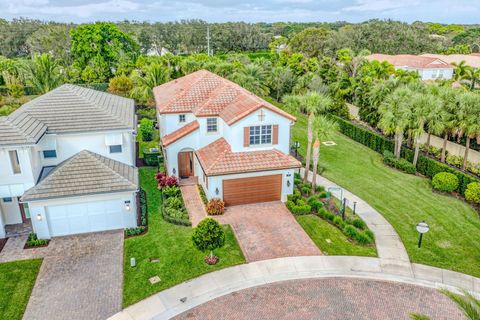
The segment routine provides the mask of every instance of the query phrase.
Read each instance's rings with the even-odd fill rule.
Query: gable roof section
[[[295,168],[301,167],[301,163],[291,156],[284,153],[276,149],[242,152],[232,152],[231,147],[223,137],[196,151],[197,157],[204,171],[207,176],[212,176],[239,173],[264,171]]]
[[[165,147],[173,143],[182,138],[195,131],[199,128],[199,124],[196,120],[191,122],[176,130],[169,134],[164,136],[161,140],[163,146]]]
[[[423,69],[453,68],[453,66],[446,62],[436,57],[431,57],[412,55],[397,55],[377,54],[373,54],[366,57],[370,61],[374,60],[381,61],[386,61],[397,67],[407,67]]]
[[[476,69],[480,68],[480,55],[475,56],[477,55],[469,54],[470,55],[464,54],[453,54],[449,55],[435,54],[422,54],[421,56],[441,59],[442,60],[448,63],[460,63],[461,61],[465,61],[466,65],[467,65]]]
[[[0,122],[0,145],[36,143],[43,133],[70,133],[87,132],[135,128],[135,113],[133,100],[111,94],[69,84],[65,84],[25,104]]]
[[[52,171],[48,176],[35,186],[25,192],[20,201],[30,201],[55,198],[78,196],[126,191],[135,191],[138,187],[138,169],[89,151],[83,150],[63,162]]]
[[[291,120],[296,121],[295,117],[280,109],[257,96],[238,85],[232,82],[206,70],[201,70],[156,87],[153,90],[157,108],[160,113],[192,113],[199,117],[210,116],[220,116],[226,123],[230,125],[251,113],[263,107]]]

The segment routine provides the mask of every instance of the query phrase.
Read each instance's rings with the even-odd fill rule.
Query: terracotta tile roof
[[[161,140],[163,146],[167,146],[182,138],[198,129],[200,124],[196,120],[191,122],[176,130],[169,134],[164,136]]]
[[[232,152],[231,147],[223,137],[196,151],[197,157],[206,175],[211,176],[237,173],[262,171],[283,169],[300,167],[301,163],[291,156],[284,153],[276,149],[242,152]]]
[[[449,55],[435,54],[422,54],[421,56],[440,59],[448,63],[460,63],[461,61],[465,61],[466,65],[467,65],[474,68],[480,68],[480,55],[476,55],[472,54],[469,55],[465,54],[453,54]]]
[[[157,108],[160,113],[174,113],[191,112],[198,116],[220,116],[226,123],[230,125],[258,109],[264,107],[285,117],[294,121],[296,118],[234,83],[206,70],[201,70],[156,87],[153,90]]]
[[[28,201],[64,197],[79,196],[103,193],[108,193],[126,191],[136,191],[138,187],[138,169],[134,167],[102,156],[87,150],[83,150],[63,162],[52,171],[48,176],[35,186],[25,192],[20,201]]]
[[[386,61],[397,67],[407,67],[425,69],[452,68],[455,67],[446,62],[440,59],[435,57],[431,57],[412,55],[397,55],[377,54],[373,54],[366,57],[370,61],[374,60],[381,61]]]

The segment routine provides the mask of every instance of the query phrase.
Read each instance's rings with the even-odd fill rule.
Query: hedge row
[[[348,137],[360,143],[381,154],[385,151],[393,152],[394,148],[394,142],[391,140],[377,133],[352,123],[351,122],[335,116],[331,116],[337,121],[341,132]],[[447,172],[455,174],[458,178],[459,182],[458,192],[463,196],[469,182],[480,182],[480,180],[472,176],[429,157],[421,155],[417,162],[417,171],[422,174],[431,179],[439,172]],[[401,156],[407,160],[412,161],[414,153],[412,150],[403,146],[402,149]]]

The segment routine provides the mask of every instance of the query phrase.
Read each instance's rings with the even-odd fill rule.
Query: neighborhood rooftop
[[[45,199],[106,193],[128,191],[134,191],[138,189],[138,169],[120,162],[107,158],[90,151],[83,150],[62,163],[56,168],[43,180],[38,184],[24,193],[21,199],[23,201],[31,201]]]
[[[65,84],[25,104],[9,116],[0,118],[0,145],[34,144],[41,138],[44,133],[67,133],[88,132],[121,129],[135,129],[134,106],[134,100],[99,91],[69,84]]]
[[[296,168],[301,167],[301,163],[291,156],[276,149],[254,151],[242,152],[232,152],[231,147],[223,137],[196,151],[197,157],[206,175],[210,176],[215,175],[221,175],[235,173],[240,173],[262,171]]]
[[[449,55],[435,54],[423,54],[420,56],[440,59],[446,62],[451,64],[454,63],[458,64],[462,61],[466,61],[465,62],[466,65],[474,68],[480,68],[480,55],[476,54],[453,54]]]
[[[425,69],[432,69],[451,68],[455,68],[448,63],[438,58],[405,54],[401,55],[375,54],[373,54],[366,57],[370,61],[374,60],[381,61],[386,61],[390,63],[396,67],[405,67]]]
[[[193,113],[196,117],[218,116],[222,118],[226,123],[230,125],[257,110],[263,107],[268,109],[294,121],[294,117],[234,83],[217,75],[205,70],[201,70],[178,79],[169,82],[154,88],[154,94],[157,105],[157,108],[160,113]]]

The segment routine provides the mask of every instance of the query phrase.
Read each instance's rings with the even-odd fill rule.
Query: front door
[[[178,157],[179,177],[182,178],[188,178],[189,176],[193,176],[193,152],[180,152],[178,153]]]

